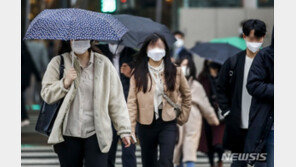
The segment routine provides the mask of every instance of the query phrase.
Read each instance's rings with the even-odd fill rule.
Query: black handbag
[[[52,104],[47,104],[46,102],[42,101],[41,108],[36,125],[35,130],[40,133],[44,135],[49,136],[52,130],[53,125],[56,118],[61,105],[63,102],[64,98],[63,98]],[[59,77],[61,79],[63,78],[64,68],[64,59],[62,55],[60,55],[61,59],[61,61],[59,71],[60,72]]]

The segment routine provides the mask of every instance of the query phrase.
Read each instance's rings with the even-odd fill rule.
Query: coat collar
[[[93,63],[94,67],[94,76],[98,76],[101,70],[102,65],[99,65],[102,63],[102,59],[100,57],[98,53],[91,51],[92,58],[90,59],[92,60],[94,64]],[[75,70],[77,71],[77,79],[74,80],[74,87],[77,89],[79,86],[80,79],[81,73],[81,69],[80,64],[77,58],[75,58],[74,61],[74,65],[73,65]],[[71,57],[71,52],[70,54],[70,59]]]
[[[95,79],[94,77],[94,82],[96,82],[96,78],[100,75],[101,75],[101,74],[103,70],[100,68],[103,68],[103,64],[102,66],[103,61],[101,57],[101,56],[104,56],[102,55],[100,56],[98,53],[94,52],[94,73]]]
[[[71,61],[74,61],[75,64],[75,61],[78,61],[79,66],[82,67],[79,61],[77,56],[75,55],[73,51],[70,52]],[[89,59],[88,65],[95,63],[94,62],[94,52],[92,51],[90,51],[90,61]]]

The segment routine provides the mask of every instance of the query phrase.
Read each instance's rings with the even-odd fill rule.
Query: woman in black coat
[[[252,95],[252,102],[249,115],[249,129],[246,140],[245,149],[245,153],[263,153],[265,152],[264,148],[266,148],[267,154],[267,167],[273,167],[273,148],[274,132],[273,128],[274,118],[274,40],[272,34],[272,41],[271,45],[261,50],[257,55],[254,60],[249,72],[247,85],[247,89],[250,95]],[[250,158],[248,162],[250,164],[254,164],[255,160]]]
[[[223,166],[222,158],[223,152],[224,154],[224,149],[222,145],[225,126],[224,122],[220,122],[220,125],[216,126],[213,126],[208,123],[204,118],[203,120],[203,124],[201,137],[199,146],[199,150],[207,153],[209,161],[211,167],[215,166],[214,163],[214,154],[216,153],[218,154],[218,158],[217,167],[219,167]],[[218,103],[216,98],[217,94],[216,89],[216,84],[217,76],[221,67],[221,65],[217,63],[209,61],[210,60],[205,60],[203,69],[199,76],[198,77],[198,81],[201,83],[205,90],[208,98],[218,117]]]

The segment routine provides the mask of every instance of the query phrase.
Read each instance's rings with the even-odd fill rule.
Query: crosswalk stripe
[[[31,146],[29,147],[22,147],[21,154],[21,161],[22,167],[58,167],[59,163],[58,158],[56,153],[54,153],[52,146]],[[209,166],[207,157],[204,153],[198,152],[197,151],[198,162],[195,164],[199,166],[197,167],[207,167]],[[121,167],[122,165],[121,154],[122,156],[122,149],[120,145],[119,144],[118,149],[116,156],[116,167]],[[137,165],[139,167],[141,167],[141,157],[140,146],[137,145],[136,149]],[[224,161],[224,167],[228,167],[230,163],[230,161],[226,161],[225,163]],[[218,160],[216,156],[215,161],[217,161]]]

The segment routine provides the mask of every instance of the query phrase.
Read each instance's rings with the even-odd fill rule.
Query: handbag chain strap
[[[177,116],[177,117],[181,114],[181,110],[182,111],[180,106],[172,101],[163,91],[162,94],[163,96],[171,106],[175,109],[177,113],[176,112]]]

